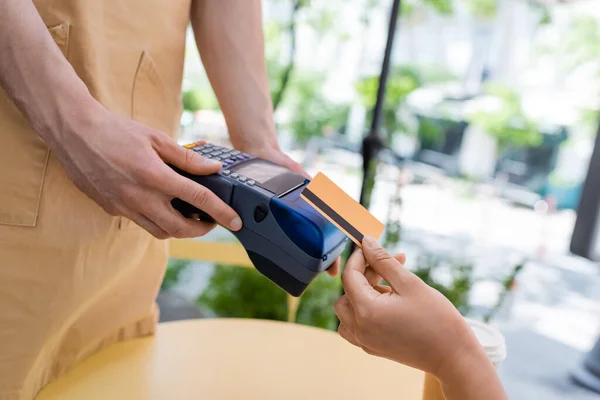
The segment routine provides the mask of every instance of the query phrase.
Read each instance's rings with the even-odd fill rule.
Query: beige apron
[[[74,186],[44,142],[35,133],[0,89],[0,400],[32,399],[41,388],[92,353],[112,343],[153,333],[158,314],[154,301],[162,279],[166,262],[166,242],[156,240],[130,221],[108,215]],[[181,107],[180,98],[186,31],[189,22],[190,0],[35,0],[34,3],[58,46],[95,98],[111,111],[129,117],[174,136],[177,131]]]

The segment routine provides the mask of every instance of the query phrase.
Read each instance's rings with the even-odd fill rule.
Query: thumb
[[[196,175],[208,175],[216,173],[220,170],[222,166],[221,162],[207,158],[196,152],[190,149],[177,145],[178,144],[169,138],[167,140],[163,141],[157,150],[162,159],[166,162],[186,172]]]
[[[406,271],[398,260],[387,252],[375,239],[369,236],[365,236],[363,240],[363,250],[365,258],[371,268],[380,275],[383,279],[389,283],[391,287],[397,291],[399,288],[403,286],[406,280]]]

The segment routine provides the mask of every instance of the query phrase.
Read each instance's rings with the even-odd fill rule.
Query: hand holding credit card
[[[384,224],[378,220],[365,208],[346,193],[326,176],[319,172],[316,176],[306,187],[299,196],[342,231],[354,242],[362,248],[363,236],[368,235],[378,240],[384,229]]]

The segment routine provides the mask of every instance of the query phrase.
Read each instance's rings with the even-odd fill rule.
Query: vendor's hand
[[[262,148],[243,148],[237,149],[255,156],[289,168],[289,169],[302,175],[309,179],[313,179],[306,171],[303,166],[295,161],[285,154],[277,147],[276,148],[266,146]],[[334,263],[328,268],[327,273],[333,277],[339,273],[340,259],[339,256]]]
[[[295,172],[304,176],[309,179],[313,179],[312,178],[300,163],[297,162],[285,154],[280,151],[276,151],[268,155],[261,156],[264,158],[275,163],[286,167]]]
[[[218,172],[222,164],[206,159],[192,151],[179,146],[164,133],[147,127],[124,117],[113,114],[101,107],[93,112],[75,116],[58,136],[49,143],[66,171],[77,187],[103,208],[108,214],[129,218],[156,237],[162,239],[173,237],[182,238],[203,236],[213,228],[214,224],[184,218],[171,204],[172,198],[179,198],[206,212],[222,225],[232,230],[239,230],[243,224],[236,212],[209,190],[173,171],[167,163],[193,174],[206,175]]]
[[[328,269],[327,272],[330,276],[335,277],[339,273],[340,261],[340,257],[338,257],[334,262]]]
[[[274,163],[284,166],[293,171],[304,176],[309,179],[312,179],[301,164],[295,161],[284,153],[276,146],[262,146],[258,147],[253,147],[237,148],[239,150]]]
[[[362,250],[357,250],[349,259],[342,275],[342,280],[346,294],[335,303],[335,310],[341,322],[339,329],[340,335],[353,344],[360,347],[370,354],[390,359],[439,376],[455,366],[454,361],[459,356],[471,355],[485,364],[487,359],[479,344],[462,317],[451,303],[437,291],[427,285],[403,266],[405,259],[403,255],[392,257],[373,238],[365,237]],[[382,277],[390,286],[380,285]]]

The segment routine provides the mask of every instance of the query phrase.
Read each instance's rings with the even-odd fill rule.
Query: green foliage
[[[340,297],[341,287],[341,283],[339,279],[334,279],[324,273],[318,276],[311,284],[301,298],[297,314],[296,322],[300,324],[312,326],[330,330],[336,330],[338,321],[333,307],[336,300]]]
[[[400,241],[401,237],[401,225],[400,221],[388,220],[386,227],[386,233],[384,238],[383,247],[386,248],[391,248],[396,245]]]
[[[443,283],[435,277],[435,272],[441,265],[441,260],[437,257],[427,253],[420,256],[418,263],[418,268],[413,272],[427,284],[437,290],[449,300],[459,311],[463,315],[468,315],[471,309],[469,302],[469,295],[472,289],[474,283],[473,272],[473,265],[468,263],[459,263],[450,267],[451,279],[449,283]]]
[[[552,16],[550,11],[547,5],[538,3],[533,1],[529,1],[529,4],[532,9],[537,10],[540,16],[539,22],[537,23],[541,26],[542,25],[548,25],[552,23]]]
[[[419,137],[423,143],[430,144],[433,148],[433,145],[437,144],[443,141],[444,135],[444,131],[442,123],[436,120],[433,120],[429,118],[421,118],[419,122]]]
[[[325,97],[321,90],[325,80],[324,74],[303,71],[297,70],[291,81],[288,96],[286,99],[286,105],[289,109],[290,115],[290,120],[286,126],[292,131],[298,142],[305,142],[313,136],[322,136],[327,130],[331,131],[338,132],[346,122],[349,114],[350,107],[346,104],[333,104]]]
[[[265,35],[267,72],[269,77],[273,106],[276,111],[285,101],[288,91],[293,90],[291,83],[296,73],[295,57],[296,53],[297,30],[300,25],[309,26],[319,35],[329,34],[334,35],[339,39],[346,40],[349,36],[345,29],[345,25],[337,18],[338,12],[336,5],[329,2],[316,2],[309,0],[293,0],[288,3],[291,7],[289,21],[283,24],[271,21],[265,25],[264,33]],[[285,55],[285,61],[281,62],[283,45],[282,38],[289,38],[289,53]]]
[[[206,289],[197,299],[197,303],[211,310],[221,317],[250,318],[287,321],[287,294],[255,270],[251,268],[217,265]],[[337,318],[333,309],[334,302],[339,298],[340,288],[340,283],[338,279],[333,279],[322,273],[315,279],[301,298],[296,322],[306,325],[335,330],[337,323]]]
[[[283,72],[284,68],[277,60],[266,58],[266,69],[268,74],[270,94],[272,101],[279,97],[279,98],[283,95],[282,87],[281,76]],[[274,106],[274,110],[276,110],[275,105]]]
[[[182,97],[183,109],[190,112],[195,112],[201,109],[210,110],[218,110],[219,106],[218,102],[214,93],[211,88],[205,88],[204,90],[198,89],[189,90],[183,92]]]
[[[274,101],[278,97],[282,97],[285,88],[282,89],[282,79],[283,73],[286,67],[280,60],[281,58],[281,51],[283,44],[282,40],[284,36],[282,28],[277,22],[271,20],[266,22],[264,25],[265,49],[266,67],[269,83],[271,97]]]
[[[254,269],[222,265],[217,265],[207,287],[197,300],[198,304],[206,307],[222,317],[254,318],[283,321],[287,320],[287,305],[285,292],[272,283]]]
[[[600,111],[594,109],[590,109],[586,108],[586,109],[581,110],[581,114],[579,122],[584,129],[588,132],[591,138],[594,138],[597,134],[598,124],[600,121]]]
[[[550,45],[542,49],[542,53],[553,54],[559,62],[563,73],[567,74],[572,73],[582,68],[590,72],[590,79],[596,80],[600,79],[600,20],[593,16],[589,15],[580,15],[572,20],[560,35],[560,40],[554,42]],[[581,112],[580,124],[588,131],[590,135],[596,135],[600,112],[596,109],[583,108]],[[596,93],[597,100],[600,100],[600,93]]]
[[[559,66],[564,74],[572,73],[582,68],[592,72],[594,80],[600,78],[600,21],[592,15],[581,15],[574,18],[564,27],[559,26],[558,40],[543,44],[539,46],[538,51],[543,55],[552,55],[554,60],[558,62]]]
[[[307,17],[307,23],[316,31],[322,34],[333,29],[337,20],[336,10],[330,9],[325,9],[321,10],[317,10],[320,12],[311,12]]]
[[[402,1],[401,6],[399,12],[400,16],[404,18],[409,18],[413,16],[417,8],[416,1],[417,0],[405,0],[407,1]]]
[[[469,122],[482,131],[496,138],[497,140],[499,153],[510,147],[516,148],[523,147],[538,146],[542,144],[543,138],[537,127],[536,123],[525,115],[522,107],[520,95],[511,88],[498,84],[488,84],[485,88],[485,93],[497,101],[497,104],[493,110],[481,110],[474,113],[468,117]]]
[[[430,8],[440,15],[445,16],[452,15],[454,11],[454,7],[453,0],[403,0],[399,12],[400,16],[404,18],[409,18],[414,15],[417,10],[423,8]]]
[[[556,170],[552,172],[551,172],[548,179],[549,183],[556,187],[569,188],[576,186],[578,186],[581,182],[577,180],[571,179],[567,179],[562,176]]]
[[[463,316],[469,316],[472,310],[469,297],[476,281],[473,274],[474,266],[470,263],[460,262],[458,263],[446,262],[438,257],[428,253],[424,253],[419,257],[418,266],[414,273],[428,285],[437,290],[453,304]],[[486,323],[493,319],[504,303],[508,294],[513,290],[516,279],[525,266],[525,260],[513,267],[509,275],[501,281],[502,288],[497,303],[483,318]],[[440,279],[436,277],[436,273],[439,269],[444,267],[449,269],[451,275],[449,281]]]
[[[552,17],[547,7],[544,7],[541,11],[542,13],[539,24],[542,25],[548,25],[552,23]]]
[[[600,20],[591,15],[585,15],[574,19],[569,25],[568,29],[564,33],[556,49],[557,53],[561,55],[562,60],[567,62],[565,67],[571,70],[589,64],[594,64],[597,69],[597,76],[600,77]]]
[[[493,19],[496,15],[498,11],[499,5],[499,0],[463,0],[469,13],[474,17],[478,19],[486,20]]]
[[[393,68],[390,72],[386,89],[386,104],[395,105],[404,100],[406,96],[420,86],[421,82],[421,78],[418,68],[411,66],[399,66]],[[376,100],[379,81],[379,75],[362,78],[356,85],[356,89],[363,103],[367,107],[374,107]]]
[[[168,290],[177,283],[182,272],[189,266],[190,262],[186,260],[170,259],[166,269],[165,275],[163,281],[161,285],[161,290]]]
[[[419,71],[416,67],[410,66],[399,66],[392,69],[389,76],[386,91],[383,114],[383,125],[389,137],[398,129],[404,128],[403,124],[397,119],[397,111],[401,104],[405,103],[407,96],[422,85],[422,79]],[[369,116],[372,118],[372,109],[376,102],[379,83],[379,75],[364,78],[357,82],[356,86],[356,90],[364,106],[370,110]]]
[[[297,40],[296,34],[299,12],[310,4],[310,0],[293,0],[289,24],[288,23],[286,29],[290,42],[290,47],[289,54],[286,66],[281,68],[281,72],[278,74],[279,78],[278,86],[277,90],[271,92],[274,110],[277,110],[284,98],[286,92],[293,72],[295,68],[296,42]]]
[[[418,69],[421,85],[428,85],[445,83],[458,80],[458,76],[450,71],[447,67],[435,64],[433,65],[420,65]]]
[[[388,206],[388,211],[386,219],[386,223],[385,234],[382,246],[389,250],[393,250],[400,241],[402,232],[402,225],[398,215],[403,202],[401,195],[403,185],[399,179],[396,183],[395,195],[392,197]]]
[[[183,109],[187,111],[194,112],[198,111],[201,107],[200,101],[196,91],[184,91],[182,97]]]
[[[451,81],[456,79],[456,76],[444,68],[437,66],[421,66],[401,65],[393,68],[390,72],[386,89],[383,116],[383,126],[390,140],[393,133],[398,130],[406,130],[404,123],[398,119],[397,111],[406,101],[408,96],[417,89],[427,84],[437,84]],[[379,75],[364,78],[357,82],[356,89],[358,95],[362,103],[369,111],[369,118],[372,118],[372,110],[376,101],[379,82]],[[435,137],[435,132],[431,132]]]
[[[496,305],[484,318],[484,322],[489,323],[498,312],[501,308],[505,301],[506,297],[513,289],[517,277],[524,267],[525,261],[516,265],[511,272],[505,279],[502,283],[502,287],[503,289],[499,297],[498,301]]]
[[[373,9],[379,6],[380,0],[364,0],[364,6],[361,15],[360,19],[361,23],[365,26],[368,26],[370,22],[372,14]]]
[[[438,14],[443,15],[451,15],[453,12],[453,5],[452,0],[423,0],[424,3],[435,10]]]

